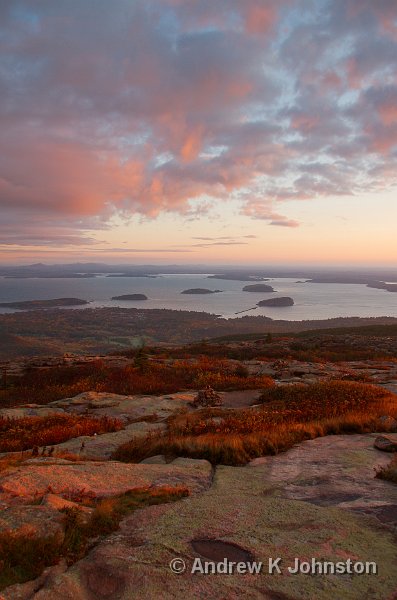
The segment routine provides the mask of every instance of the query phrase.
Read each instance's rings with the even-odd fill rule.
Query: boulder
[[[397,450],[397,442],[393,441],[387,437],[383,436],[377,436],[374,442],[374,447],[378,449],[379,450],[386,452],[396,452]]]

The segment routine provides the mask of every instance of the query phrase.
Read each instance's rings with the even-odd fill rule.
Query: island
[[[111,298],[112,300],[133,301],[143,301],[148,300],[148,298],[145,294],[129,294],[125,295],[115,296]]]
[[[220,293],[223,291],[221,290],[211,290],[204,288],[191,288],[193,289],[188,289],[181,292],[181,294],[189,294],[196,295],[194,294],[200,295],[209,294]]]
[[[307,283],[332,283],[355,284],[360,284],[365,285],[370,288],[379,289],[394,293],[397,293],[397,283],[387,283],[384,281],[369,279],[364,275],[339,274],[334,276],[325,276],[321,275],[307,281]],[[396,276],[394,274],[393,278]]]
[[[0,303],[0,307],[7,308],[12,308],[21,310],[34,309],[41,309],[61,307],[75,306],[84,305],[88,304],[88,301],[75,298],[56,298],[58,299],[40,300],[20,301],[14,302],[10,302]]]
[[[243,291],[248,292],[275,292],[275,291],[272,286],[264,284],[256,284],[252,285],[248,285],[244,287],[243,286]]]
[[[257,306],[281,307],[286,307],[293,306],[294,304],[294,300],[290,297],[281,297],[277,298],[274,298],[266,300],[263,300],[257,303]]]

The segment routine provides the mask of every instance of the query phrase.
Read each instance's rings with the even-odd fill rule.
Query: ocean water
[[[89,305],[81,307],[74,307],[73,310],[82,310],[86,308],[111,307],[165,308],[167,309],[201,311],[219,315],[228,318],[236,318],[246,315],[263,315],[276,319],[296,320],[323,319],[338,317],[369,317],[386,316],[397,317],[397,294],[356,284],[326,284],[303,283],[291,278],[275,278],[266,282],[275,289],[277,293],[250,293],[241,291],[248,282],[208,279],[208,275],[186,274],[167,274],[153,278],[137,277],[132,278],[99,276],[95,278],[79,279],[7,279],[0,276],[0,302],[50,299],[64,297],[74,297],[90,301]],[[260,307],[241,314],[234,314],[252,308],[261,300],[279,296],[291,296],[296,304],[291,307]],[[112,301],[111,296],[139,293],[147,295],[149,299],[143,302]],[[222,290],[222,293],[207,295],[183,295],[180,291],[196,287]],[[10,309],[0,308],[0,313],[16,312]]]

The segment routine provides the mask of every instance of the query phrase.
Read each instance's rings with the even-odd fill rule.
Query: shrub
[[[59,561],[59,556],[61,544],[57,537],[43,538],[35,538],[32,534],[28,535],[21,535],[7,531],[0,533],[0,590],[17,582],[21,583],[29,580],[34,579],[40,575],[44,568],[54,565]]]
[[[76,415],[54,415],[43,417],[27,417],[18,419],[0,418],[0,452],[23,451],[34,447],[45,446],[50,446],[61,443],[75,437],[105,433],[120,430],[123,426],[120,420],[105,416],[98,418]]]
[[[167,394],[189,389],[199,389],[209,385],[218,391],[233,389],[259,389],[273,385],[273,380],[266,376],[251,376],[243,369],[236,373],[235,364],[228,361],[201,356],[191,360],[176,360],[171,364],[161,363],[154,360],[148,361],[146,357],[138,356],[138,360],[130,365],[118,367],[107,365],[100,360],[87,365],[71,367],[58,367],[35,372],[27,373],[20,379],[15,381],[14,388],[0,391],[0,402],[16,405],[31,402],[46,404],[55,400],[73,396],[85,391],[93,390],[127,395],[134,394]]]

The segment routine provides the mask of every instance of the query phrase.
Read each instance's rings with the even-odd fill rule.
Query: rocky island
[[[181,292],[181,294],[185,294],[200,295],[209,294],[220,293],[223,291],[221,290],[211,290],[204,288],[191,288],[193,289],[188,289]]]
[[[244,287],[243,286],[243,291],[248,292],[275,292],[274,288],[272,286],[264,284],[255,284],[251,285],[248,285]]]
[[[137,293],[138,294],[130,294],[115,296],[111,298],[111,300],[132,301],[143,301],[148,300],[148,298],[145,294],[141,294]]]
[[[257,306],[282,307],[287,307],[292,306],[294,305],[294,301],[292,298],[288,297],[280,297],[278,298],[272,298],[267,300],[263,300],[257,303]]]
[[[0,303],[0,307],[5,308],[12,308],[22,310],[41,309],[73,306],[84,305],[88,304],[88,301],[76,298],[56,298],[58,299],[40,300],[20,301],[14,302],[10,302]]]

